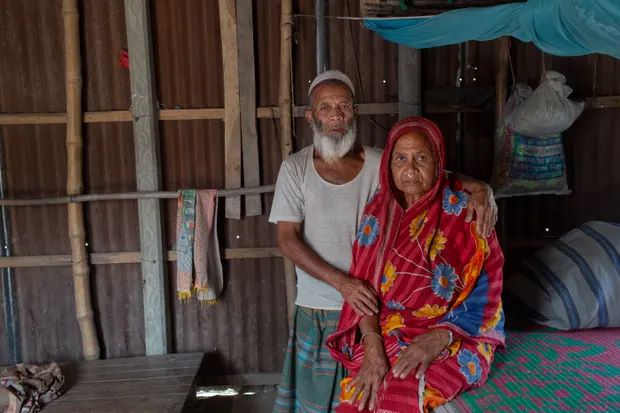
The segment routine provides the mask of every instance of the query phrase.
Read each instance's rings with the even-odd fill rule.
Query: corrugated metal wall
[[[209,307],[193,302],[187,304],[173,303],[173,325],[176,351],[204,351],[213,353],[211,359],[218,369],[229,371],[276,371],[280,366],[287,333],[285,288],[281,260],[277,259],[225,261],[225,289],[219,304]],[[158,92],[160,104],[167,108],[224,107],[220,33],[217,1],[157,1],[154,6]],[[165,190],[174,190],[186,187],[224,187],[224,151],[223,138],[224,126],[221,120],[162,122],[160,126]],[[277,105],[277,76],[272,76],[279,63],[279,15],[273,12],[279,5],[274,4],[271,13],[261,9],[256,12],[255,25],[268,31],[257,30],[257,96],[261,105]],[[267,221],[267,216],[245,218],[241,221],[225,220],[220,212],[220,239],[224,248],[266,247],[275,246],[274,232]],[[261,120],[258,124],[260,139],[261,176],[265,184],[274,182],[280,160],[278,142],[272,120]],[[169,249],[174,245],[175,201],[166,202],[166,230]],[[269,211],[271,196],[264,196],[264,207]],[[169,265],[170,274],[175,275],[175,265]]]
[[[5,2],[0,12],[1,41],[0,83],[0,112],[65,112],[62,2],[57,0],[32,2],[14,1]],[[42,268],[16,269],[16,274],[23,359],[31,361],[77,359],[81,357],[79,328],[75,319],[73,299],[73,283],[70,266]],[[81,43],[85,111],[125,110],[130,106],[129,73],[117,65],[120,50],[126,47],[126,39],[123,0],[105,2],[85,1],[80,4],[82,36]],[[66,191],[65,125],[23,126],[5,126],[1,129],[7,172],[7,197],[62,196]],[[142,354],[144,350],[141,280],[138,264],[92,266],[93,303],[104,357],[115,357]],[[132,127],[128,122],[84,125],[85,158],[84,179],[86,192],[119,192],[136,190]],[[10,209],[13,254],[21,255],[68,254],[70,250],[67,233],[66,206],[38,206]],[[136,204],[130,200],[87,204],[86,209],[88,248],[91,252],[137,251],[139,247]]]
[[[64,66],[61,10],[59,2],[34,3],[30,2],[9,1],[0,10],[1,15],[0,56],[0,112],[41,112],[62,111],[65,105],[63,77]],[[76,356],[75,342],[80,340],[73,310],[70,268],[45,269],[33,268],[15,270],[16,286],[19,296],[17,303],[20,316],[18,327],[21,331],[23,356],[27,359],[62,358]],[[58,125],[40,126],[3,126],[2,134],[6,174],[7,196],[39,197],[60,195],[65,192],[66,178],[64,136],[64,126]],[[42,206],[10,210],[12,233],[12,252],[17,255],[58,254],[69,251],[66,212],[62,206]],[[59,295],[61,285],[69,288],[65,297]],[[37,26],[37,31],[25,29]],[[45,340],[33,340],[37,336]],[[57,294],[49,294],[56,289]]]
[[[210,307],[171,301],[174,352],[203,351],[210,353],[214,372],[272,372],[280,369],[287,336],[285,292],[282,265],[279,259],[225,261],[225,290],[220,304]],[[619,220],[620,172],[613,160],[620,158],[618,109],[587,111],[565,136],[572,196],[563,197],[543,196],[509,200],[506,210],[507,233],[511,237],[539,237],[546,226],[558,234],[590,218]],[[162,108],[224,107],[218,7],[216,0],[159,0],[153,3],[152,13],[158,97]],[[60,0],[32,1],[6,0],[0,10],[0,55],[8,57],[0,60],[0,113],[64,112],[64,67]],[[29,361],[79,359],[81,355],[79,330],[74,315],[71,268],[55,267],[16,270],[23,358]],[[81,15],[85,111],[128,110],[130,103],[129,73],[117,65],[119,51],[127,46],[122,0],[107,1],[85,0],[80,3]],[[9,197],[59,196],[65,193],[65,134],[63,125],[7,126],[0,127]],[[104,357],[122,357],[144,353],[143,313],[140,268],[138,264],[93,265],[93,298]],[[160,122],[164,190],[192,187],[222,187],[224,183],[223,146],[223,122],[218,120]],[[330,20],[330,64],[351,75],[361,102],[393,102],[398,99],[397,46],[385,42],[355,22]],[[130,123],[92,124],[85,125],[85,192],[115,192],[136,190],[132,128]],[[14,255],[69,254],[65,206],[11,208],[12,244]],[[461,156],[463,172],[488,181],[491,172],[494,113],[469,113],[462,116],[463,144],[456,141],[456,114],[432,114],[446,135],[452,169]],[[93,252],[138,251],[137,205],[131,201],[89,203],[86,210],[89,250]],[[257,96],[259,106],[277,106],[280,38],[279,1],[269,1],[269,7],[257,1],[254,16]],[[272,195],[263,196],[265,215],[236,221],[219,219],[221,248],[275,246],[275,229],[266,222]],[[299,105],[307,103],[306,89],[315,72],[314,18],[296,16],[293,60],[295,101]],[[455,86],[458,67],[458,45],[423,51],[423,89]],[[274,184],[280,162],[278,119],[258,119],[262,184]],[[463,76],[466,85],[494,86],[493,44],[471,42],[466,46],[468,70]],[[547,58],[547,67],[562,71],[579,96],[592,95],[592,57],[568,58]],[[540,73],[540,53],[534,47],[514,41],[512,54],[517,79],[536,83]],[[361,116],[358,127],[361,142],[381,147],[396,116]],[[601,56],[598,62],[598,94],[605,95],[620,94],[619,61]],[[359,15],[359,1],[329,1],[328,15]],[[165,202],[166,248],[174,248],[175,205],[173,201]],[[311,134],[303,118],[295,119],[296,149],[311,143]],[[313,14],[314,0],[296,1],[295,13]],[[0,343],[0,364],[7,362],[5,342]],[[173,278],[176,266],[169,264],[169,273]]]

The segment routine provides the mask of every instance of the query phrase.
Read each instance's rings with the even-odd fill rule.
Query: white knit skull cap
[[[352,83],[350,79],[347,75],[342,72],[338,70],[328,70],[316,76],[310,85],[308,92],[308,96],[310,96],[313,90],[321,83],[330,80],[334,80],[339,81],[343,83],[348,86],[351,91],[353,95],[355,95],[355,91]]]

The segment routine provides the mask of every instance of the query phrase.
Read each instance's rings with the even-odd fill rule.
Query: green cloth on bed
[[[459,398],[436,410],[437,413],[470,412],[620,412],[620,329],[604,329],[563,332],[545,329],[526,332],[509,332],[506,350],[497,351],[488,382],[484,386],[463,394]]]

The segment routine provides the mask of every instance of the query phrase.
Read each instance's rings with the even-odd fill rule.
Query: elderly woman
[[[327,340],[332,356],[343,364],[349,375],[341,382],[342,392],[338,412],[361,411],[396,412],[427,411],[452,399],[461,392],[483,384],[488,376],[495,348],[504,343],[504,320],[501,301],[503,255],[494,232],[488,240],[480,236],[473,225],[464,219],[468,195],[459,181],[445,171],[445,153],[443,136],[435,124],[425,118],[413,117],[402,120],[392,128],[381,160],[379,189],[367,205],[354,244],[350,275],[373,284],[381,299],[381,311],[375,316],[360,316],[345,302],[336,332]]]

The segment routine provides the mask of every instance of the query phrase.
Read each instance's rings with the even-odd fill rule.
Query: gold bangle
[[[383,341],[382,335],[377,332],[373,331],[368,331],[364,333],[363,333],[360,340],[360,343],[363,343],[364,338],[369,335],[372,334],[377,336],[378,338],[379,336],[380,341]]]

